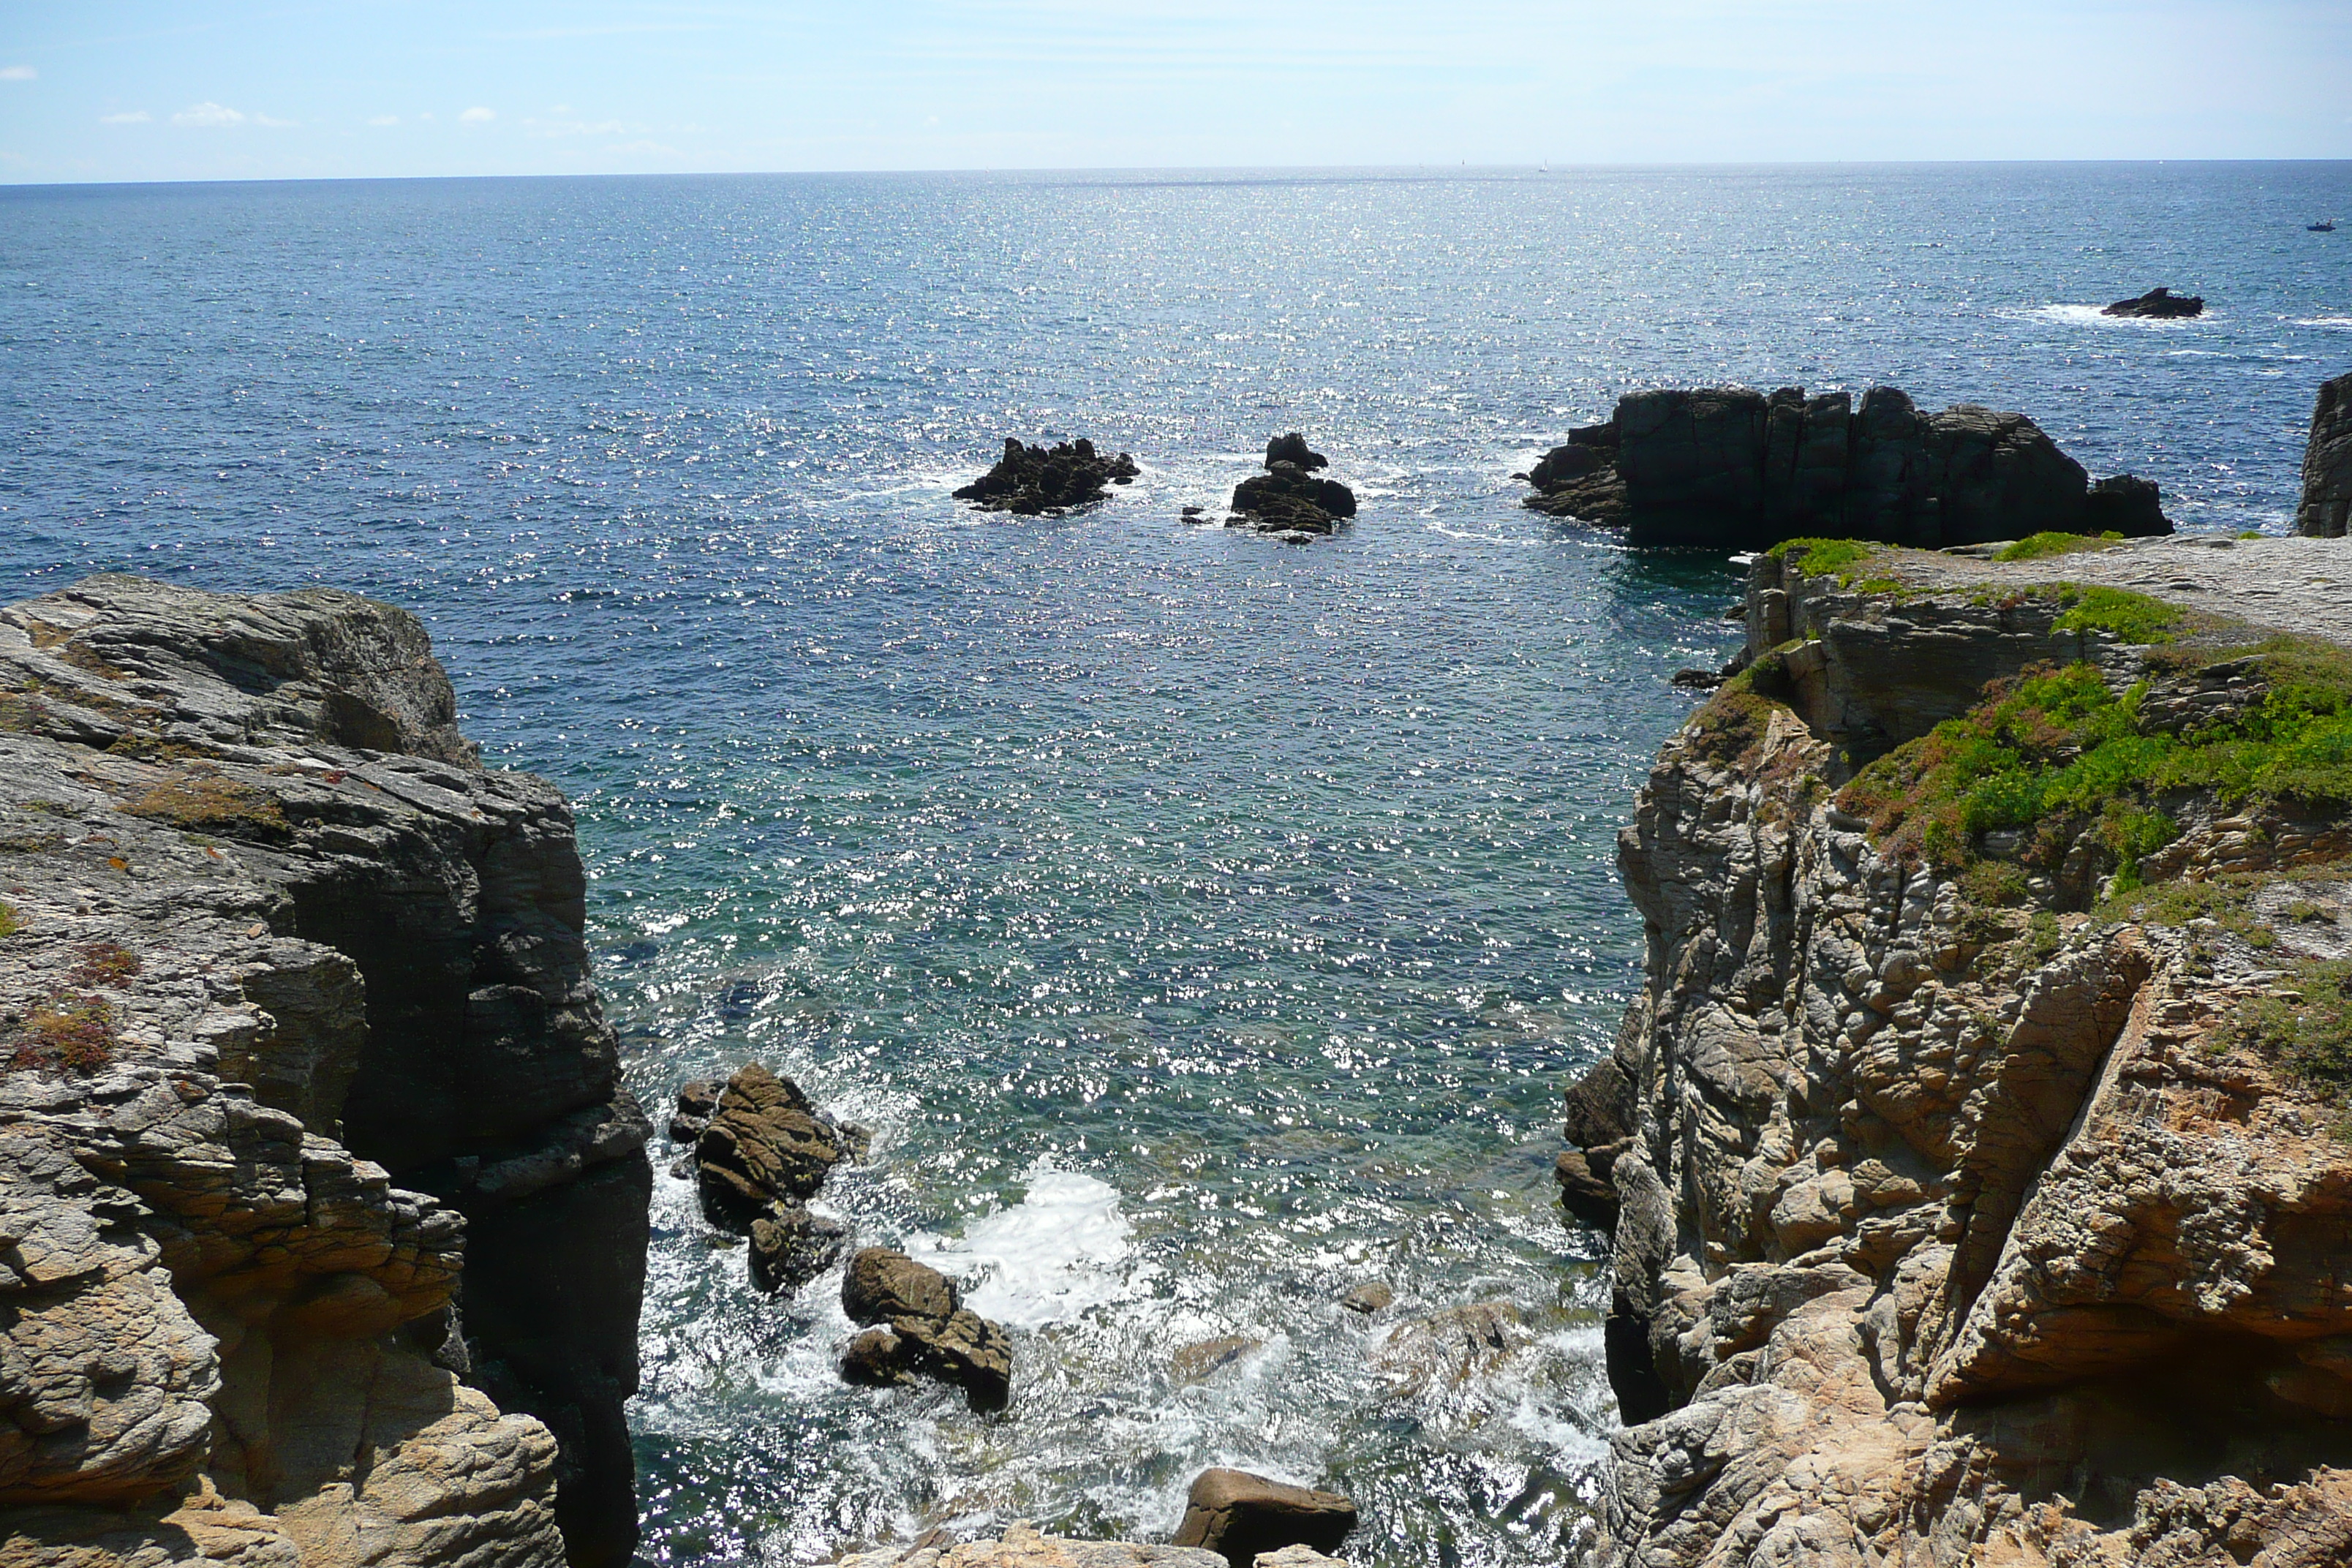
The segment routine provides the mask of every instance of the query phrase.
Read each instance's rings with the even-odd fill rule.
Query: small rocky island
[[[1621,398],[1610,421],[1573,431],[1522,477],[1536,488],[1524,504],[1543,513],[1623,530],[1632,545],[1758,550],[1801,537],[1839,537],[1929,548],[2018,539],[2042,532],[2150,536],[2171,533],[2154,483],[2126,474],[2092,484],[2085,471],[2028,417],[1966,404],[1927,415],[1896,387],[1871,387],[1857,404],[1844,391],[1810,396],[1795,386],[1765,394],[1743,387],[1642,391]]]
[[[978,479],[951,492],[954,500],[971,501],[985,510],[1008,511],[1019,515],[1055,515],[1107,499],[1107,486],[1130,484],[1140,472],[1132,457],[1125,451],[1106,458],[1087,437],[1045,447],[1007,437],[1002,458]]]
[[[2196,296],[2175,296],[2167,287],[2157,287],[2143,295],[2116,301],[2103,308],[2101,314],[2113,317],[2161,320],[2186,319],[2202,315],[2204,300]]]
[[[1270,438],[1264,460],[1265,473],[1242,481],[1233,492],[1228,526],[1253,528],[1260,532],[1301,540],[1335,533],[1342,523],[1355,515],[1358,507],[1353,491],[1335,479],[1317,477],[1317,471],[1329,467],[1328,458],[1310,449],[1302,433],[1294,432]]]

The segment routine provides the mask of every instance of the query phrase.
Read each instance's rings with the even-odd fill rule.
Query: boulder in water
[[[695,1142],[695,1164],[703,1210],[709,1222],[730,1231],[745,1232],[780,1200],[798,1203],[816,1194],[833,1166],[849,1157],[833,1125],[818,1117],[798,1085],[754,1062],[733,1074],[718,1098],[716,1111]]]
[[[981,479],[952,492],[954,499],[977,502],[983,510],[1010,511],[1023,516],[1055,513],[1106,499],[1108,484],[1129,484],[1140,472],[1131,456],[1124,452],[1106,458],[1087,438],[1056,444],[1050,448],[1007,438],[1003,456]]]
[[[1172,1544],[1217,1552],[1234,1568],[1249,1568],[1259,1555],[1302,1544],[1322,1553],[1335,1550],[1358,1521],[1355,1504],[1339,1494],[1289,1485],[1242,1470],[1216,1468],[1203,1471],[1192,1484],[1185,1512]]]
[[[1312,477],[1297,465],[1286,461],[1276,463],[1268,473],[1244,480],[1235,488],[1231,504],[1237,521],[1265,532],[1295,531],[1327,535],[1336,531],[1341,521],[1354,516],[1357,503],[1350,489],[1335,480]]]
[[[753,1220],[750,1227],[750,1276],[754,1287],[772,1294],[792,1294],[833,1266],[847,1246],[848,1229],[836,1221],[814,1215],[803,1205],[779,1205],[769,1213]]]
[[[999,1411],[1009,1402],[1012,1365],[1010,1339],[1002,1327],[961,1307],[958,1289],[945,1276],[894,1249],[868,1247],[854,1256],[843,1283],[843,1307],[853,1321],[877,1326],[854,1338],[839,1367],[845,1381],[870,1384],[898,1383],[919,1373],[962,1388],[974,1411]]]
[[[696,1142],[717,1110],[719,1086],[713,1080],[694,1080],[682,1086],[677,1093],[676,1107],[667,1127],[668,1137],[674,1142],[690,1144]]]
[[[2149,319],[2178,319],[2194,317],[2202,314],[2204,301],[2200,296],[2174,296],[2167,287],[2158,287],[2141,296],[2116,301],[2103,308],[2101,314],[2116,317]]]

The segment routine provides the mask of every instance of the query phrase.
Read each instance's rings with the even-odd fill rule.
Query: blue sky
[[[1255,0],[805,4],[340,0],[338,4],[0,0],[0,182],[626,172],[1954,159],[2352,157],[2352,0]]]

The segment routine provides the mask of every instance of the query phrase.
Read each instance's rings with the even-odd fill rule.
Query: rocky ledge
[[[2305,1568],[2352,1562],[2352,619],[2337,542],[2155,541],[2011,563],[1826,543],[1758,560],[1746,595],[1746,666],[1664,749],[1621,841],[1621,868],[1648,934],[1647,977],[1612,1053],[1571,1091],[1562,1191],[1572,1215],[1609,1230],[1614,1292],[1603,1343],[1623,1413],[1583,1561],[1592,1568],[1789,1564],[2258,1564]]]
[[[584,885],[566,802],[541,779],[481,768],[421,626],[403,611],[331,589],[248,598],[106,575],[0,612],[0,1227],[1,1557],[11,1564],[394,1563],[620,1565],[637,1532],[624,1401],[634,1390],[649,1189],[645,1120],[623,1089],[582,940]]]
[[[1965,404],[1928,416],[1896,387],[1871,387],[1857,405],[1843,392],[1810,396],[1795,386],[1766,394],[1743,387],[1645,391],[1622,397],[1611,420],[1574,431],[1524,476],[1536,489],[1525,504],[1541,512],[1626,530],[1630,544],[1757,550],[1799,537],[1848,537],[1933,549],[2050,531],[2142,537],[2171,533],[2153,482],[2126,475],[2091,484],[2084,470],[2027,416]]]
[[[2342,538],[2352,521],[2352,374],[2324,383],[2318,390],[2302,470],[2303,490],[2294,525],[2297,534],[2325,538]]]

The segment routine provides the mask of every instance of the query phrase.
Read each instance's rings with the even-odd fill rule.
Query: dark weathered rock
[[[754,1288],[774,1294],[792,1294],[833,1266],[846,1248],[849,1231],[836,1221],[813,1215],[803,1205],[779,1205],[751,1222],[749,1232],[749,1271]]]
[[[2318,391],[2302,471],[2303,489],[2294,531],[2304,536],[2334,538],[2345,536],[2352,518],[2352,374],[2324,383]]]
[[[1263,464],[1270,470],[1279,462],[1290,462],[1301,469],[1309,471],[1328,467],[1328,460],[1326,457],[1310,449],[1302,433],[1293,432],[1269,439]]]
[[[17,1019],[64,984],[107,1005],[89,1050],[0,1075],[0,1195],[15,1279],[0,1349],[0,1506],[100,1499],[122,1511],[104,1560],[183,1562],[190,1527],[231,1531],[201,1552],[242,1563],[292,1563],[296,1543],[363,1539],[373,1562],[623,1564],[635,1542],[632,1456],[621,1406],[634,1386],[649,1184],[644,1115],[618,1084],[617,1046],[587,973],[583,879],[567,805],[543,780],[478,766],[421,626],[401,610],[326,589],[243,597],[107,575],[0,612],[0,879],[23,926],[0,963],[0,1017]],[[29,1561],[61,1561],[64,1514],[18,1512],[6,1524]],[[198,1480],[275,1511],[165,1517]],[[464,1339],[451,1307],[462,1261]]]
[[[1292,462],[1276,462],[1268,473],[1241,481],[1234,492],[1231,506],[1237,518],[1264,531],[1298,531],[1320,534],[1335,533],[1341,521],[1356,515],[1356,501],[1352,490],[1339,481],[1313,477]]]
[[[1850,537],[1931,548],[2053,532],[2169,529],[2139,481],[2105,489],[2094,503],[2083,469],[2025,416],[1963,405],[1929,416],[1896,388],[1872,388],[1856,407],[1843,393],[1808,397],[1797,387],[1764,394],[1737,387],[1643,392],[1622,397],[1610,424],[1579,430],[1530,470],[1534,510],[1627,530],[1634,545],[1760,549],[1801,536]]]
[[[2127,538],[2168,536],[2176,531],[2161,510],[2159,487],[2153,481],[2128,473],[2094,481],[2086,494],[2082,532],[2088,534],[2119,533]]]
[[[847,1156],[832,1125],[819,1118],[798,1085],[754,1062],[737,1071],[719,1096],[717,1111],[696,1142],[698,1185],[706,1218],[723,1228],[743,1233],[776,1202],[802,1202],[816,1194],[832,1168]]]
[[[2203,311],[2204,302],[2201,297],[2173,295],[2168,287],[2158,287],[2141,296],[2116,301],[2103,308],[2101,314],[2118,317],[2154,319],[2179,319],[2198,316]]]
[[[712,1080],[695,1080],[681,1086],[677,1096],[676,1106],[667,1127],[667,1135],[673,1142],[694,1143],[717,1111],[719,1086]]]
[[[941,1274],[894,1249],[877,1247],[863,1248],[854,1258],[843,1281],[843,1309],[853,1322],[869,1325],[895,1320],[944,1321],[961,1308],[960,1293],[953,1282]]]
[[[1244,1471],[1218,1468],[1203,1471],[1192,1484],[1185,1513],[1171,1544],[1216,1552],[1234,1568],[1249,1568],[1258,1554],[1300,1544],[1326,1553],[1336,1550],[1358,1521],[1355,1504],[1339,1494],[1288,1485]]]
[[[1130,483],[1140,472],[1130,455],[1124,452],[1107,458],[1099,454],[1088,438],[1057,444],[1049,448],[1006,439],[1003,456],[979,479],[952,492],[955,499],[976,502],[984,509],[1032,515],[1056,512],[1104,500],[1107,485]]]

